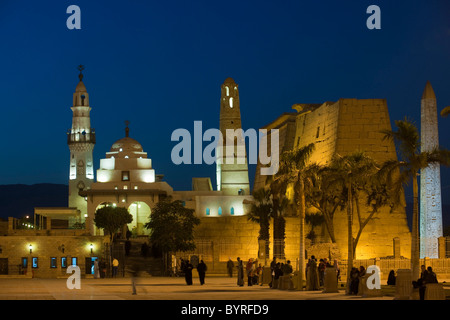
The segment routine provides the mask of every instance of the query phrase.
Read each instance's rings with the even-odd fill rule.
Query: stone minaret
[[[421,170],[420,177],[420,257],[438,258],[438,238],[443,236],[442,217],[440,171],[440,164],[431,164],[426,168]],[[439,146],[438,135],[438,125],[436,97],[433,89],[429,81],[426,84],[421,101],[421,151],[431,151]]]
[[[71,107],[73,114],[72,123],[72,127],[68,133],[68,144],[70,151],[69,197],[69,207],[77,207],[81,212],[83,222],[84,220],[84,215],[87,214],[87,201],[77,193],[81,190],[89,189],[94,179],[93,156],[93,151],[95,143],[95,132],[90,125],[90,113],[91,109],[89,105],[89,95],[82,80],[83,76],[82,71],[84,69],[81,65],[79,68],[80,72],[79,78],[80,80],[73,95],[73,106]]]
[[[245,142],[227,134],[227,129],[234,129],[232,130],[242,129],[241,123],[240,106],[238,86],[232,78],[227,78],[224,82],[221,87],[220,116],[220,128],[223,138],[223,145],[217,147],[217,153],[219,157],[216,162],[217,190],[223,191],[225,195],[250,195],[248,170],[248,166],[245,148]],[[227,158],[226,145],[227,138],[230,145],[233,145],[232,156]],[[237,141],[241,141],[240,145]],[[220,155],[223,156],[221,160]]]

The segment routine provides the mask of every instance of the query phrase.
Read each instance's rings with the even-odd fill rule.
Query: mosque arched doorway
[[[132,235],[149,235],[149,230],[145,228],[145,224],[149,221],[150,213],[151,215],[151,210],[149,206],[145,202],[139,201],[135,201],[130,205],[128,209],[129,213],[133,216],[133,221],[128,225],[128,229],[132,232]]]

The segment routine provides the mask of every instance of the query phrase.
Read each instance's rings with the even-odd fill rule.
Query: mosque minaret
[[[71,109],[73,113],[72,122],[72,126],[68,133],[68,138],[67,142],[70,150],[69,196],[69,207],[77,207],[81,212],[81,217],[84,217],[87,212],[87,205],[85,199],[79,195],[79,191],[89,189],[94,180],[93,153],[95,142],[95,131],[91,128],[90,119],[90,114],[91,108],[89,102],[89,95],[83,82],[83,66],[79,66],[79,82],[73,95],[73,105]]]

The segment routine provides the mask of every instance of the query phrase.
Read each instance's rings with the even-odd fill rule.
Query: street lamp
[[[93,246],[92,242],[89,246],[90,247],[91,255],[93,252]]]
[[[32,248],[33,248],[32,244],[29,244],[30,255],[31,253],[32,255]]]

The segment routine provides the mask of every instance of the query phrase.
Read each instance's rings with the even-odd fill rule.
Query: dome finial
[[[128,137],[129,137],[129,127],[128,129],[129,122],[127,119],[125,122],[126,127],[125,130],[125,136]]]
[[[80,65],[76,68],[80,71],[79,78],[81,82],[83,78],[83,76],[82,71],[84,70],[84,66],[83,65]]]

